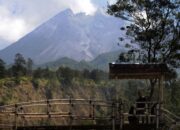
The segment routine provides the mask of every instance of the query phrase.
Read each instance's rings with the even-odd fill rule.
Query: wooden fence
[[[109,101],[89,99],[78,99],[71,98],[67,99],[53,99],[37,101],[25,102],[9,105],[0,106],[0,129],[17,129],[23,127],[27,127],[54,126],[75,126],[79,125],[86,126],[90,126],[93,128],[100,128],[100,126],[105,126],[113,130],[119,129],[117,130],[123,130],[127,124],[128,126],[130,117],[138,119],[138,125],[142,124],[143,126],[150,125],[157,129],[161,128],[160,127],[160,120],[162,117],[162,113],[165,113],[165,110],[159,108],[161,105],[154,102],[145,102],[145,108],[138,108],[134,107],[133,113],[125,112],[124,107],[124,103],[120,100]],[[143,109],[143,114],[137,114],[137,111]],[[152,104],[156,104],[153,113],[152,110]],[[143,102],[138,102],[141,103]]]

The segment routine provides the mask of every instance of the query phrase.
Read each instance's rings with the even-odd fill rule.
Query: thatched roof
[[[166,64],[126,64],[114,63],[110,63],[109,66],[109,78],[112,79],[152,79],[159,78],[163,75],[164,75],[169,72],[169,70]]]

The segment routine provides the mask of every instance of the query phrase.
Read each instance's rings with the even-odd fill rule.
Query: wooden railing
[[[138,102],[145,104],[145,108],[139,108],[135,108],[133,113],[128,113],[124,111],[124,103],[120,100],[109,101],[89,99],[74,99],[70,97],[69,99],[53,99],[37,101],[25,102],[9,105],[0,106],[0,128],[11,128],[15,129],[22,126],[29,126],[52,125],[48,122],[55,121],[54,125],[60,125],[65,124],[69,126],[79,124],[86,124],[91,125],[98,124],[111,125],[112,130],[116,129],[118,124],[118,129],[122,130],[124,124],[129,124],[129,117],[136,117],[138,120],[138,124],[152,124],[156,125],[156,128],[159,128],[161,111],[160,110],[160,105],[154,102]],[[143,109],[145,113],[137,114],[136,111]],[[155,106],[153,114],[151,110],[153,104],[156,104],[156,108]],[[42,122],[45,118],[47,122],[43,124]],[[145,122],[142,120],[145,119]]]
[[[44,119],[45,118],[50,120],[55,119],[64,119],[68,120],[67,126],[68,125],[72,125],[73,121],[78,121],[87,120],[96,122],[102,120],[108,123],[111,121],[112,127],[112,129],[116,129],[114,128],[117,123],[118,122],[122,122],[122,102],[120,101],[105,101],[101,100],[85,99],[76,99],[70,98],[68,99],[55,99],[36,101],[28,102],[24,102],[10,105],[0,106],[0,127],[14,127],[16,128],[20,126],[26,126],[35,125],[33,121],[40,119]],[[29,120],[29,125],[27,120]],[[40,125],[41,124],[36,124],[36,125]],[[119,126],[122,127],[122,125]],[[84,109],[85,111],[82,110]]]
[[[179,129],[180,127],[180,117],[174,114],[168,110],[164,108],[161,109],[163,113],[163,116],[168,122],[169,120],[170,126],[169,130],[173,130],[178,127]]]

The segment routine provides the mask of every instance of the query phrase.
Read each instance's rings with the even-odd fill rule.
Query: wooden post
[[[25,118],[26,117],[22,116],[21,117],[22,126],[25,126]],[[24,110],[22,106],[20,108],[21,111],[20,112],[24,114]]]
[[[156,130],[160,129],[159,128],[159,113],[160,115],[159,110],[159,105],[161,104],[157,104],[156,109]]]
[[[160,78],[160,90],[159,88],[160,91],[159,96],[160,94],[159,103],[159,123],[160,121],[161,120],[163,119],[162,111],[164,100],[164,96],[163,98],[164,94],[164,84],[165,78],[163,74],[162,74]]]
[[[92,104],[93,108],[93,113],[92,111],[93,120],[95,120],[95,104],[94,103]]]
[[[159,82],[158,83],[159,87],[159,91],[158,102],[156,109],[157,109],[156,112],[157,110],[156,115],[157,116],[156,119],[157,117],[159,118],[155,120],[158,120],[156,121],[157,125],[156,123],[157,128],[156,126],[157,130],[159,127],[160,118],[161,120],[162,118],[161,108],[163,107],[163,99],[164,101],[163,96],[164,82],[164,76],[165,75],[161,74],[158,80]]]
[[[113,100],[112,107],[112,130],[115,130],[115,102]]]
[[[150,123],[149,122],[149,117],[148,104],[149,103],[145,102],[145,115],[144,119],[146,124]]]
[[[72,128],[72,122],[73,118],[72,113],[73,105],[71,96],[70,95],[69,102],[69,130],[73,129]]]
[[[95,119],[95,105],[93,101],[94,101],[94,100],[90,98],[89,103],[89,116],[93,123],[94,124],[96,124]]]
[[[91,118],[93,118],[92,115],[92,101],[90,97],[89,102],[89,118],[93,119]]]
[[[119,110],[120,122],[120,130],[124,129],[123,128],[123,114],[122,101],[119,101]]]
[[[161,75],[160,82],[160,91],[159,96],[160,96],[159,100],[161,104],[163,103],[163,98],[164,92],[163,94],[164,84],[164,75]],[[163,105],[161,105],[161,106],[162,106]]]
[[[47,105],[47,113],[49,119],[51,117],[50,113],[50,109],[51,105],[50,106],[50,102],[47,98],[47,103],[46,101]]]
[[[50,125],[51,121],[51,107],[49,99],[47,99],[46,103],[47,111],[48,119],[47,117],[48,125]]]
[[[14,119],[14,130],[17,130],[17,122],[18,110],[18,106],[19,105],[15,104],[15,108]]]

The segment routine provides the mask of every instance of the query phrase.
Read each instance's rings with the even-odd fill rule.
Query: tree
[[[90,78],[90,71],[88,69],[84,69],[82,73],[83,77],[87,79]]]
[[[27,73],[30,77],[32,74],[33,61],[31,58],[28,58],[27,63]]]
[[[14,63],[12,67],[12,70],[13,76],[18,77],[26,75],[26,70],[27,72],[26,67],[26,62],[23,56],[21,55],[23,54],[17,53],[15,56]]]
[[[5,63],[1,58],[0,60],[0,79],[5,77],[6,72]]]
[[[59,67],[59,68],[56,72],[57,77],[59,80],[60,81],[61,81],[63,85],[71,85],[72,81],[72,80],[74,77],[73,70],[67,67]]]
[[[129,38],[131,38],[132,45],[133,47],[133,43],[139,46],[138,50],[141,55],[141,62],[146,63],[165,63],[169,65],[172,69],[179,68],[180,64],[180,39],[179,41],[180,33],[180,29],[179,25],[180,19],[179,6],[180,2],[173,0],[119,0],[114,4],[108,6],[108,13],[117,17],[123,18],[129,21],[130,25],[126,27],[126,33]],[[151,86],[150,99],[153,95],[154,91],[154,87],[158,79],[153,79],[155,80],[150,80],[150,88]],[[131,52],[134,48],[130,49]]]
[[[33,78],[36,78],[34,79],[38,78],[42,78],[49,79],[53,78],[54,74],[55,73],[48,68],[49,67],[43,68],[38,67],[37,69],[33,71]]]
[[[42,74],[42,70],[39,66],[35,71],[34,69],[33,76],[34,79],[40,78],[43,78]]]
[[[96,82],[98,82],[102,80],[107,80],[108,78],[108,77],[107,73],[102,71],[102,70],[95,69],[91,71],[90,74],[89,78],[95,81]]]

